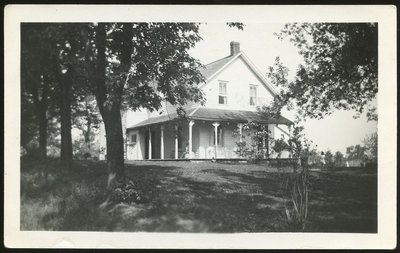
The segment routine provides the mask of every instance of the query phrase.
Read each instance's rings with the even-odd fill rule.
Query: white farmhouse
[[[208,64],[201,71],[207,81],[199,87],[205,92],[206,104],[202,106],[198,104],[190,104],[185,107],[187,119],[183,121],[176,113],[176,108],[170,105],[165,105],[160,111],[150,112],[144,109],[136,112],[130,111],[123,113],[123,122],[126,134],[126,151],[125,158],[129,160],[162,159],[198,159],[239,158],[236,152],[239,139],[232,134],[236,130],[241,130],[242,124],[251,121],[257,121],[267,125],[272,134],[273,138],[288,138],[290,130],[291,121],[283,117],[276,119],[262,119],[257,112],[257,107],[272,102],[276,92],[274,88],[256,68],[240,48],[240,43],[231,41],[230,46],[231,55]],[[280,157],[289,157],[288,151]],[[264,145],[263,149],[268,150]],[[270,157],[267,153],[265,157]]]

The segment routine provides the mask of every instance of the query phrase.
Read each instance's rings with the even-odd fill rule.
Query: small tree
[[[369,135],[364,139],[363,143],[365,147],[365,151],[367,159],[368,162],[377,163],[378,157],[378,137],[377,133],[372,133],[374,134]]]
[[[341,167],[345,166],[345,159],[343,154],[339,151],[337,151],[334,156],[334,166],[337,167]]]
[[[366,148],[359,144],[358,144],[354,146],[347,147],[346,153],[347,159],[353,162],[359,163],[361,166],[365,163],[367,159],[366,152]]]
[[[243,124],[242,131],[241,141],[236,142],[237,148],[236,153],[241,157],[248,159],[252,162],[256,162],[259,159],[268,157],[270,152],[268,148],[274,140],[271,137],[271,133],[266,125],[256,122],[251,122]],[[239,137],[240,135],[239,129],[233,132],[233,137]]]
[[[329,150],[325,152],[325,163],[327,167],[332,167],[334,164],[334,158],[332,152]]]
[[[302,162],[295,166],[295,173],[287,175],[284,175],[283,185],[282,192],[283,190],[283,195],[286,200],[284,208],[284,213],[283,217],[287,227],[291,231],[304,231],[306,228],[309,212],[309,197],[310,187],[309,164],[309,157],[316,152],[313,142],[305,138],[303,131],[304,127],[295,124],[292,136],[289,140],[289,146],[293,156]],[[300,166],[300,172],[298,169]]]
[[[272,149],[275,154],[277,154],[277,157],[280,158],[283,151],[289,151],[290,149],[290,147],[287,141],[282,137],[282,138],[274,140],[273,141]]]

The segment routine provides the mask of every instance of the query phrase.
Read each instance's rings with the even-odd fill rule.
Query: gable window
[[[255,85],[250,85],[250,106],[256,106],[257,102],[256,104],[257,98],[257,86]]]
[[[227,104],[227,82],[221,81],[219,83],[219,99],[218,97],[219,104]]]

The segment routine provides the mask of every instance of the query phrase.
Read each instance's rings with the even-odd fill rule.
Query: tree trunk
[[[72,157],[73,153],[72,151],[71,120],[71,110],[72,88],[72,79],[71,68],[67,72],[65,77],[61,84],[61,101],[60,105],[61,123],[61,160],[64,166],[70,167],[72,162]]]
[[[47,119],[48,99],[48,85],[44,79],[38,80],[38,84],[33,91],[33,96],[34,104],[38,122],[39,130],[39,159],[45,159],[47,156],[47,131],[48,123]],[[41,96],[38,95],[41,94]]]
[[[106,57],[105,53],[106,49],[106,38],[105,23],[99,23],[96,28],[96,33],[95,42],[97,50],[96,64],[92,65],[94,70],[91,74],[91,81],[94,88],[97,104],[105,125],[107,149],[107,166],[109,175],[107,185],[108,190],[117,181],[124,180],[125,176],[124,169],[124,157],[122,125],[120,111],[123,86],[113,87],[113,91],[107,90],[106,83]],[[110,92],[115,94],[108,99],[107,96]],[[123,57],[123,62],[128,60]],[[122,55],[126,55],[125,51]],[[88,57],[87,60],[91,61]]]
[[[41,105],[37,106],[40,108],[37,110],[39,129],[39,158],[41,159],[45,159],[47,156],[47,126],[48,124],[46,114],[46,107],[43,106],[41,102]]]
[[[87,101],[85,101],[85,110],[87,122],[86,130],[84,133],[85,142],[87,151],[88,152],[90,153],[91,151],[91,139],[90,141],[91,133],[92,121],[90,112],[88,108],[88,106],[89,106]]]
[[[120,109],[118,105],[113,105],[111,109],[104,112],[106,117],[103,117],[105,128],[106,133],[107,153],[107,165],[109,176],[107,186],[109,188],[113,185],[115,181],[124,181],[125,177],[124,166],[124,153],[123,140],[122,125],[121,120]]]

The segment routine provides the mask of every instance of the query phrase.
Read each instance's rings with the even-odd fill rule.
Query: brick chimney
[[[231,56],[238,54],[240,51],[240,43],[238,42],[232,41],[230,44]]]

